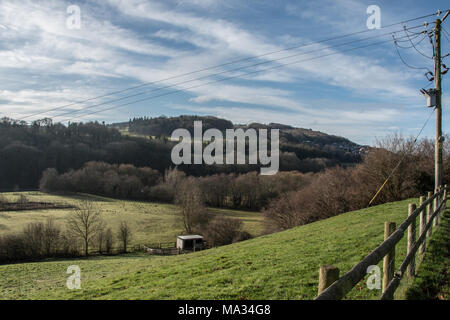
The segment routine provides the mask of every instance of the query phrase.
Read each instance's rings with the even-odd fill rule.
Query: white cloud
[[[10,108],[15,111],[11,114],[2,113],[2,116],[8,116],[20,119],[25,116],[39,112],[43,112],[52,109],[56,106],[60,106],[70,104],[77,101],[88,99],[99,92],[98,90],[83,86],[79,86],[72,89],[50,90],[20,90],[16,91],[4,90],[0,90],[0,110],[4,110]],[[73,109],[78,109],[83,106],[75,105],[70,107]],[[62,110],[60,111],[56,111],[52,114],[59,114],[68,110]],[[42,116],[38,116],[32,119],[44,117]]]
[[[311,113],[311,110],[307,108],[295,99],[288,97],[291,95],[290,92],[284,90],[274,89],[267,87],[260,87],[254,88],[241,86],[227,85],[218,85],[212,85],[196,89],[198,95],[196,98],[192,98],[191,101],[202,103],[205,103],[213,101],[226,101],[240,103],[262,105],[277,108],[284,108],[296,111],[301,111],[305,113]]]
[[[3,91],[0,98],[10,103],[1,105],[4,113],[23,113],[41,109],[43,105],[61,104],[102,94],[106,91],[99,87],[110,85],[121,90],[132,82],[150,82],[173,78],[158,85],[172,85],[176,88],[187,88],[191,102],[199,110],[207,110],[204,104],[227,103],[235,107],[214,110],[235,120],[255,117],[254,121],[268,120],[308,126],[312,124],[336,131],[343,125],[345,132],[354,132],[351,124],[363,123],[369,117],[373,123],[389,122],[398,117],[397,112],[383,107],[361,111],[345,110],[336,115],[338,109],[328,105],[311,107],[331,87],[342,89],[346,92],[339,97],[327,96],[332,100],[350,99],[355,96],[360,99],[398,101],[417,101],[418,92],[410,83],[417,79],[417,75],[385,63],[384,49],[379,47],[380,59],[370,58],[370,50],[347,52],[329,48],[324,44],[304,48],[300,50],[274,54],[177,78],[173,77],[230,61],[280,50],[295,44],[317,40],[314,32],[304,32],[302,36],[286,34],[273,27],[256,31],[250,27],[251,21],[232,22],[213,13],[222,12],[224,6],[232,12],[231,4],[213,0],[193,1],[176,0],[169,3],[161,1],[116,0],[88,2],[82,4],[82,30],[70,30],[65,26],[67,2],[46,0],[37,2],[26,0],[21,2],[5,1],[0,2],[0,43],[0,71],[5,75],[23,73],[24,81],[28,74],[38,75],[43,79],[61,79],[61,85],[54,92],[44,91],[39,94],[36,88],[15,86],[16,90]],[[365,6],[354,0],[336,1],[327,0],[320,10],[311,2],[302,2],[301,6],[288,6],[286,10],[301,17],[299,23],[319,22],[339,33],[348,28],[355,29],[360,21],[348,17],[360,17],[365,24]],[[273,67],[276,62],[207,79],[193,80],[197,77],[271,59],[287,56],[303,50],[304,55],[280,61],[280,63],[303,62],[246,76],[242,73]],[[199,85],[231,75],[239,75],[239,81],[209,83],[203,86]],[[105,113],[105,118],[121,120],[122,113]],[[79,90],[72,87],[74,79],[87,83]],[[262,111],[256,114],[249,113],[252,104]],[[149,91],[156,90],[157,85],[142,88]],[[332,56],[315,59],[324,54],[332,54]],[[184,85],[175,85],[182,81],[190,81]],[[313,86],[314,95],[308,92]],[[291,117],[295,110],[297,117]]]
[[[344,136],[356,142],[363,144],[369,144],[378,135],[388,134],[392,132],[393,123],[402,115],[397,111],[380,107],[375,112],[374,110],[337,112],[333,109],[324,108],[319,114],[307,114],[296,112],[265,109],[243,106],[233,107],[208,105],[207,107],[195,105],[187,105],[183,104],[175,107],[175,108],[184,112],[188,111],[197,114],[207,114],[229,119],[235,123],[246,124],[253,122],[266,123],[276,122],[303,128],[310,128],[317,130],[326,131],[326,133]]]
[[[317,52],[285,60],[281,62],[292,62],[296,60],[307,60],[325,54],[334,54],[330,57],[307,61],[295,65],[287,66],[284,77],[272,76],[275,72],[269,71],[256,77],[259,80],[270,80],[287,81],[292,80],[292,72],[301,71],[300,79],[314,77],[319,80],[330,82],[335,85],[358,91],[372,90],[376,92],[381,91],[394,95],[411,96],[412,91],[405,81],[404,73],[380,66],[375,60],[360,57],[354,52],[350,54],[341,53],[335,50],[329,49],[324,45],[305,48],[303,51],[322,50]],[[208,36],[210,48],[206,51],[211,57],[221,50],[227,50],[241,54],[254,55],[281,50],[284,47],[280,44],[273,44],[265,37],[252,34],[243,29],[223,20],[213,20],[167,9],[162,5],[148,2],[109,0],[110,3],[118,7],[123,13],[135,17],[143,18],[164,23],[189,30],[193,35],[185,36],[186,32],[170,32],[166,33],[161,30],[159,34],[172,39],[190,41],[205,48],[205,44],[193,39],[197,39]],[[337,11],[337,6],[343,13],[359,11],[363,7],[355,1],[346,1],[342,3],[331,5]],[[291,52],[264,57],[269,59],[292,55]],[[312,14],[313,18],[322,19],[326,17],[316,17]],[[182,57],[180,61],[184,62]],[[269,67],[270,65],[261,68]]]

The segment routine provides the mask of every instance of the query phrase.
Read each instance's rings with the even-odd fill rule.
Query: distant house
[[[195,251],[196,250],[200,250],[204,249],[204,239],[202,236],[198,235],[185,235],[183,236],[178,236],[177,238],[176,247],[180,250],[191,250]]]

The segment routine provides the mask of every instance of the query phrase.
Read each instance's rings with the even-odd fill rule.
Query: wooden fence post
[[[384,292],[385,290],[388,286],[394,275],[395,269],[395,245],[392,250],[388,253],[385,256],[383,262],[383,284],[382,291]],[[384,240],[386,240],[396,229],[396,223],[394,222],[385,222],[384,235]]]
[[[321,266],[319,270],[319,279],[318,294],[320,294],[327,288],[337,280],[339,279],[339,275],[340,271],[339,268],[335,267],[331,265],[324,265],[326,266]]]
[[[447,193],[447,185],[444,185],[443,201],[444,201],[443,211],[447,210],[446,209]]]
[[[437,210],[437,209],[439,206],[439,198],[441,197],[437,196],[434,200],[434,209],[433,211]],[[436,227],[438,223],[438,215],[436,215],[433,222],[433,226]],[[439,192],[439,189],[438,189],[434,192]]]
[[[439,219],[439,221],[441,220],[442,212],[444,212],[446,209],[447,190],[447,185],[444,185],[443,190],[442,199],[441,197],[441,202],[445,203],[441,206],[441,209],[438,215]]]
[[[442,206],[440,206],[441,203],[443,199],[443,197],[442,195],[437,197],[437,203],[436,208],[441,208],[436,216],[434,223],[436,227],[439,224],[441,211],[442,210]],[[442,190],[441,187],[439,187],[438,192],[440,192]]]
[[[420,214],[420,224],[419,222],[420,227],[419,232],[419,236],[421,236],[425,229],[426,225],[426,208],[423,208],[423,209]],[[426,250],[426,235],[425,237],[420,248],[420,254],[424,254]],[[425,196],[421,196],[420,199],[420,207],[425,201]]]
[[[407,249],[407,253],[409,254],[414,246],[415,242],[416,224],[416,219],[414,219],[408,228],[408,236]],[[415,257],[413,257],[407,269],[407,275],[410,276],[414,276],[415,274]],[[410,216],[416,208],[415,204],[410,203],[409,205],[408,212],[408,216]]]
[[[430,202],[427,207],[427,223],[429,223],[430,222],[433,211],[433,207],[432,202]],[[432,223],[429,229],[427,236],[430,237],[431,237],[432,233]],[[428,192],[428,198],[429,200],[432,196],[432,192]]]

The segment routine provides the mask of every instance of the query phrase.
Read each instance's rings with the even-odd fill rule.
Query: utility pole
[[[441,87],[441,23],[441,19],[437,19],[436,22],[434,35],[435,37],[435,58],[434,56],[435,68],[434,76],[436,95],[436,130],[435,153],[435,192],[439,189],[442,184],[442,170],[443,166],[442,151],[443,136],[442,135],[442,113],[441,94],[442,96]]]

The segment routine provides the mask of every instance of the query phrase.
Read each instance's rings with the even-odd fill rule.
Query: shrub
[[[0,262],[10,262],[28,260],[33,260],[51,257],[53,257],[64,254],[64,240],[59,227],[55,225],[53,219],[49,218],[45,223],[41,222],[27,224],[21,233],[14,235],[10,235],[0,238]]]
[[[154,186],[149,189],[148,194],[149,199],[154,201],[169,202],[173,202],[175,197],[175,193],[171,186],[170,186],[166,184],[160,184],[155,186]]]
[[[271,232],[283,230],[329,217],[345,212],[360,209],[368,206],[370,200],[388,177],[391,177],[373,204],[379,204],[391,201],[397,201],[422,194],[433,189],[433,168],[430,156],[433,149],[432,141],[424,140],[419,144],[415,144],[413,138],[406,139],[394,134],[378,142],[378,148],[371,149],[364,157],[364,161],[355,167],[345,168],[338,167],[329,169],[315,175],[313,180],[306,186],[298,191],[286,193],[271,202],[264,211],[266,232]],[[399,165],[400,159],[404,160]]]
[[[82,192],[112,197],[135,199],[143,199],[147,196],[144,191],[160,182],[160,176],[159,172],[148,167],[143,167],[139,168],[129,164],[124,164],[118,165],[101,162],[89,161],[80,170],[71,170],[63,174],[59,175],[56,169],[50,168],[45,170],[40,181],[40,190],[47,192],[67,191],[74,192]]]
[[[60,247],[60,243],[61,231],[59,227],[55,225],[53,217],[47,219],[43,229],[43,247],[45,255],[48,257],[56,255]]]
[[[9,203],[9,200],[4,195],[0,193],[0,206],[1,204],[5,204]]]
[[[21,261],[29,259],[27,255],[26,244],[24,239],[22,235],[8,235],[0,238],[0,261],[4,262],[8,262]]]
[[[34,259],[40,258],[43,254],[44,234],[44,224],[41,222],[37,223],[31,223],[26,226],[21,236],[26,249],[25,250],[25,256],[29,258]]]
[[[47,192],[58,191],[62,191],[59,182],[58,172],[56,169],[52,168],[47,168],[43,173],[39,183],[39,187],[41,191]]]
[[[241,220],[219,216],[209,222],[202,232],[207,242],[213,247],[218,246],[225,245],[248,238],[248,234],[242,233],[242,224]]]

